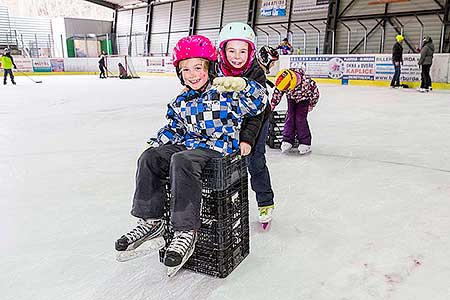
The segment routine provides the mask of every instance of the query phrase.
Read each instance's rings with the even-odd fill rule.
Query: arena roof
[[[147,4],[148,2],[152,2],[154,1],[140,0],[85,0],[85,1],[97,4],[106,7],[113,9],[128,8],[126,7],[138,6],[143,4]]]

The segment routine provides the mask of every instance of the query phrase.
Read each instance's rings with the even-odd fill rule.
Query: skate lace
[[[260,216],[267,216],[269,213],[272,208],[273,210],[273,206],[267,206],[265,207],[260,207],[259,210]]]
[[[168,251],[173,251],[183,255],[186,253],[190,246],[195,235],[193,231],[178,231],[180,232],[175,232],[175,236],[167,250]]]
[[[125,236],[129,241],[133,242],[138,240],[144,236],[155,227],[158,225],[158,221],[146,221],[142,219],[138,219],[137,224],[138,222],[138,226],[133,229],[129,232],[125,234]]]

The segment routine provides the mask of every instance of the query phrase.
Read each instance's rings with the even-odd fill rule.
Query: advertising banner
[[[322,11],[328,9],[328,0],[294,0],[293,3],[292,12],[293,14],[298,13],[303,13],[306,11]]]
[[[394,67],[392,63],[391,55],[387,54],[382,54],[378,55],[360,55],[354,56],[350,55],[340,56],[329,55],[319,56],[296,56],[290,57],[290,68],[303,68],[308,76],[319,78],[340,79],[361,80],[391,80],[394,73]],[[404,61],[401,67],[401,81],[409,82],[420,81],[421,75],[421,71],[417,63],[419,58],[419,54],[406,54],[402,57]]]
[[[51,69],[52,72],[64,72],[64,59],[58,58],[56,59],[50,59]]]
[[[319,78],[344,79],[352,79],[373,80],[375,71],[375,56],[299,56],[290,58],[290,68],[303,68],[308,76]]]
[[[286,16],[286,0],[263,0],[262,3],[260,11],[260,15],[263,16]]]
[[[163,58],[161,57],[149,57],[151,58],[147,58],[146,61],[147,72],[163,73],[165,72],[165,68],[163,66]]]
[[[401,72],[400,81],[410,82],[417,81],[421,81],[421,70],[418,65],[418,61],[421,55],[418,54],[403,54],[403,65],[401,65]],[[375,80],[391,80],[393,76],[394,72],[394,67],[392,63],[392,59],[391,55],[377,55],[376,58],[375,76]]]
[[[33,67],[33,71],[36,72],[51,72],[51,66],[50,59],[46,58],[33,58],[32,61]]]
[[[175,69],[173,65],[171,57],[151,57],[146,59],[147,72],[163,73],[167,73],[170,72],[175,73]]]
[[[170,57],[164,57],[163,60],[163,65],[165,69],[165,72],[170,72],[175,73],[176,71],[174,66],[173,65],[172,58]]]

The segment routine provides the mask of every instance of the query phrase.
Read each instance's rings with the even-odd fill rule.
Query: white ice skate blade
[[[169,277],[173,277],[182,267],[189,258],[190,258],[194,251],[195,247],[192,247],[192,248],[179,265],[174,267],[167,267],[167,276]]]
[[[136,249],[124,251],[117,251],[116,258],[117,262],[125,262],[131,260],[154,253],[159,250],[163,248],[165,244],[165,241],[163,237],[158,237],[147,241],[143,243]]]
[[[298,151],[299,155],[305,155],[311,153],[311,149],[308,150],[304,152],[302,152]]]

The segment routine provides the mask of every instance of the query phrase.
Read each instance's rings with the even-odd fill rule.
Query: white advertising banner
[[[294,68],[303,68],[309,76],[317,78],[343,79],[358,80],[391,80],[394,73],[394,67],[391,59],[391,55],[388,54],[384,55],[346,55],[340,56],[336,55],[296,56],[290,57],[289,67]],[[419,58],[419,54],[407,54],[403,56],[404,61],[401,70],[401,81],[409,82],[416,81],[420,81],[421,75],[421,71],[417,63]]]
[[[294,0],[293,3],[292,12],[293,14],[298,13],[302,13],[306,11],[315,11],[324,10],[328,9],[328,0]]]

